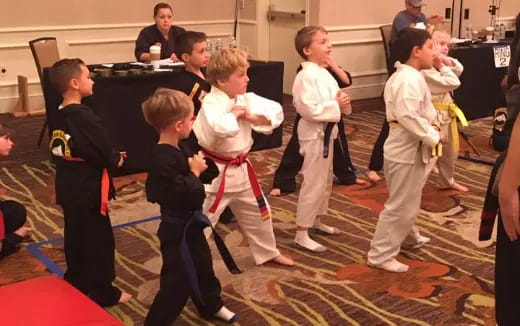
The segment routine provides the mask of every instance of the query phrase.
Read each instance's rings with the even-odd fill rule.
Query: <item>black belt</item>
[[[328,158],[329,154],[330,138],[333,129],[336,124],[337,123],[332,122],[328,122],[324,128],[324,141],[323,154],[323,158]]]

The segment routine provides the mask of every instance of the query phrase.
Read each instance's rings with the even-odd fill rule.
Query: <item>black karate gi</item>
[[[87,106],[80,104],[72,104],[57,110],[54,128],[51,132],[51,149],[56,168],[56,202],[63,207],[64,217],[64,235],[67,270],[63,278],[103,307],[117,304],[122,292],[111,284],[115,280],[114,260],[114,238],[107,207],[108,200],[114,197],[114,189],[107,168],[116,167],[120,157],[118,153],[112,150],[108,134],[101,119]]]
[[[210,249],[203,231],[204,226],[198,222],[194,222],[186,228],[186,238],[196,270],[200,291],[204,304],[193,293],[181,254],[181,245],[185,226],[192,217],[192,212],[201,210],[206,195],[202,181],[208,183],[218,175],[218,168],[207,159],[209,169],[202,174],[200,179],[190,171],[186,155],[179,149],[167,144],[158,144],[155,148],[152,166],[149,171],[146,183],[146,192],[148,201],[160,204],[162,219],[159,227],[158,234],[163,262],[160,281],[160,288],[146,317],[145,326],[161,326],[170,325],[179,316],[189,296],[202,316],[209,319],[223,306],[220,283],[214,273]],[[172,223],[167,220],[167,216],[179,216],[185,219],[185,223]]]
[[[22,237],[14,233],[12,233],[24,225],[26,220],[26,210],[23,205],[15,201],[9,200],[0,201],[0,217],[3,220],[4,232],[5,237],[0,239],[2,243],[0,250],[0,259],[16,251],[17,247],[16,247],[23,239]]]
[[[169,34],[169,38],[170,39],[166,40],[158,29],[156,24],[154,24],[144,28],[141,30],[135,43],[135,58],[139,61],[142,53],[149,53],[150,49],[150,46],[154,45],[157,43],[161,43],[161,53],[160,58],[165,59],[170,58],[173,53],[175,49],[174,46],[176,37],[185,31],[185,29],[181,27],[173,25],[170,29]]]
[[[291,193],[296,191],[296,181],[295,179],[303,164],[303,158],[300,154],[299,149],[299,145],[297,133],[297,127],[301,116],[297,114],[294,124],[292,135],[282,156],[280,164],[275,173],[273,183],[273,188],[279,188],[282,193]],[[342,117],[338,123],[338,138],[334,140],[333,173],[338,178],[340,183],[348,185],[354,184],[356,180],[355,169],[351,161]],[[342,88],[350,86],[351,84],[346,84],[333,72],[329,68],[329,71],[338,83],[339,87]],[[350,81],[352,76],[346,71]],[[301,70],[301,65],[297,70]]]

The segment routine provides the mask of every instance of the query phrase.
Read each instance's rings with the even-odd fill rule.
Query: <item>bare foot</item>
[[[281,265],[288,266],[294,266],[295,264],[294,260],[293,260],[290,258],[281,254],[280,255],[272,259],[271,261]]]
[[[34,228],[30,227],[23,226],[13,232],[22,238],[28,235],[28,233],[32,232]]]
[[[373,182],[376,182],[381,180],[381,178],[376,171],[372,171],[372,170],[367,173],[367,175],[368,179]]]
[[[276,197],[281,196],[281,190],[278,188],[273,188],[270,193],[271,196],[275,196]]]
[[[120,297],[118,301],[118,303],[124,303],[129,301],[132,297],[132,295],[128,293],[124,292],[122,292]]]
[[[363,185],[367,184],[367,181],[363,179],[359,178],[356,178],[355,183],[355,184],[359,185]]]
[[[469,190],[468,188],[462,185],[457,183],[458,182],[454,182],[450,187],[452,189],[462,192],[468,192]]]
[[[432,169],[432,173],[436,174],[437,175],[439,174],[439,170],[437,166],[433,166]]]

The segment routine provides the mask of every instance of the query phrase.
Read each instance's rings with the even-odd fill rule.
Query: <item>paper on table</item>
[[[185,64],[181,61],[177,62],[174,62],[169,58],[165,59],[161,59],[160,61],[160,65],[175,66],[181,66]]]

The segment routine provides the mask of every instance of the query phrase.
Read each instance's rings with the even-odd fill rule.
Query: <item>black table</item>
[[[495,68],[493,47],[500,44],[481,44],[474,46],[455,47],[450,51],[450,55],[460,61],[464,67],[464,71],[460,78],[461,82],[461,86],[454,92],[454,100],[462,110],[468,120],[472,120],[493,115],[493,112],[496,108],[505,106],[505,98],[501,86],[501,81],[507,72],[507,68]]]
[[[178,74],[179,69],[169,72],[161,72],[132,76],[116,76],[94,79],[94,95],[84,99],[84,103],[92,108],[104,121],[108,129],[112,142],[117,149],[128,151],[128,157],[122,170],[115,173],[119,175],[145,171],[149,168],[153,146],[157,141],[158,135],[144,120],[141,110],[141,103],[159,87],[176,89]],[[250,80],[247,90],[278,102],[282,105],[283,91],[283,62],[272,62],[250,61],[251,65],[248,72]],[[53,128],[54,117],[62,98],[50,84],[47,70],[44,70],[44,93],[46,112],[49,130]],[[254,140],[253,151],[275,148],[282,145],[282,127],[280,126],[271,135],[253,134]]]

